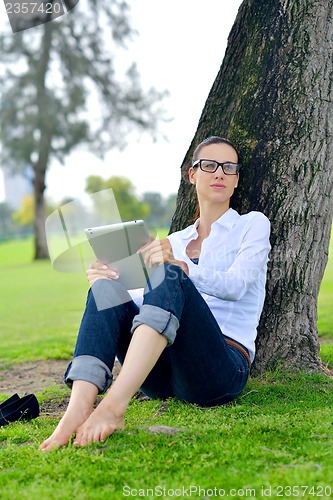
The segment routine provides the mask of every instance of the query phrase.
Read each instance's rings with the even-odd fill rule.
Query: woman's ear
[[[190,183],[195,185],[196,181],[195,180],[195,172],[196,172],[194,168],[192,167],[190,167],[188,171],[188,176]]]
[[[236,179],[235,184],[235,188],[239,187],[238,186],[239,179],[239,175],[238,173]]]

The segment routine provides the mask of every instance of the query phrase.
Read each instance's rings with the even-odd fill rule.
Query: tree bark
[[[280,364],[284,367],[312,370],[321,368],[317,327],[317,302],[320,285],[327,261],[333,211],[332,196],[333,174],[332,164],[333,148],[333,97],[332,92],[333,70],[333,0],[244,0],[229,37],[225,58],[205,104],[196,133],[183,162],[182,171],[187,172],[195,145],[210,135],[226,136],[238,146],[241,152],[243,165],[239,187],[231,205],[241,213],[258,210],[266,214],[272,223],[270,259],[265,304],[258,331],[257,354],[252,373],[263,372]],[[182,180],[179,188],[176,211],[171,226],[171,231],[185,227],[194,215],[195,195],[192,187]]]

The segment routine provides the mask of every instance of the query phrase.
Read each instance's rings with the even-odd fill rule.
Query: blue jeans
[[[142,392],[152,398],[163,398],[173,397],[202,406],[213,406],[228,403],[238,396],[246,384],[249,373],[248,363],[244,355],[235,347],[228,345],[222,332],[208,306],[189,278],[178,265],[167,264],[156,269],[150,279],[152,286],[145,292],[143,305],[139,308],[131,299],[130,295],[117,281],[105,280],[98,280],[89,291],[85,310],[79,332],[73,360],[65,374],[65,382],[70,388],[74,380],[86,380],[96,385],[100,392],[104,392],[112,383],[112,372],[115,356],[123,363],[134,329],[141,324],[147,324],[166,337],[169,343],[141,387]],[[94,297],[96,293],[103,296],[105,309],[97,310]],[[162,271],[166,275],[158,286],[154,288],[154,280],[160,280]]]

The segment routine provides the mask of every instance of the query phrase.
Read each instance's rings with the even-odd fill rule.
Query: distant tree
[[[149,212],[149,206],[140,200],[135,193],[135,188],[129,179],[125,177],[119,177],[115,176],[105,180],[98,176],[89,176],[86,181],[86,193],[96,193],[111,188],[113,191],[122,222],[125,221],[139,219],[145,219]]]
[[[13,230],[12,212],[12,208],[5,202],[1,202],[0,205],[0,241],[3,240],[9,239],[12,234]]]
[[[169,228],[171,224],[172,218],[176,208],[177,193],[171,193],[167,198],[165,202],[165,207],[164,222],[163,226]]]
[[[321,368],[317,327],[317,302],[320,285],[327,261],[333,211],[332,195],[333,181],[333,135],[332,131],[333,103],[333,46],[332,41],[333,3],[319,0],[246,0],[242,4],[229,37],[225,58],[205,104],[195,136],[185,157],[182,167],[184,174],[190,165],[194,147],[204,138],[211,135],[227,136],[241,149],[243,168],[233,206],[241,213],[253,210],[263,211],[272,222],[271,250],[265,304],[258,331],[257,354],[253,371],[259,373],[280,364],[293,369],[315,370]],[[195,193],[190,184],[183,180],[180,186],[171,231],[182,228],[192,220],[196,204]]]
[[[146,221],[149,226],[153,228],[169,228],[171,221],[176,205],[176,194],[172,194],[165,198],[158,192],[145,192],[142,197],[142,201],[150,207],[149,215],[146,217]]]
[[[34,221],[35,215],[34,204],[35,206],[33,195],[27,195],[23,197],[20,208],[14,212],[13,211],[12,217],[14,221],[18,224],[22,226],[32,226]]]
[[[162,196],[160,192],[145,192],[142,197],[142,201],[150,207],[149,213],[146,219],[148,226],[155,228],[163,226],[164,222],[165,208],[165,201]]]
[[[16,172],[28,164],[32,165],[35,206],[34,230],[35,234],[35,259],[44,258],[48,255],[44,228],[45,214],[45,176],[52,160],[56,158],[63,163],[66,157],[77,145],[86,143],[95,154],[102,155],[112,147],[124,147],[126,134],[131,130],[147,131],[155,135],[157,122],[161,115],[161,95],[153,89],[145,92],[141,89],[137,70],[134,64],[130,66],[123,78],[119,76],[114,58],[117,50],[125,47],[125,43],[134,34],[128,19],[129,5],[123,0],[82,0],[71,12],[58,19],[40,26],[13,34],[3,33],[0,38],[2,65],[0,82],[2,98],[0,112],[2,151],[2,164]],[[76,4],[68,0],[65,5]],[[58,174],[66,178],[66,172]]]

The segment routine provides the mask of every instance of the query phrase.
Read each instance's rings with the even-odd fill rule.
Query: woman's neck
[[[198,233],[201,239],[206,238],[210,234],[211,226],[215,221],[219,219],[222,215],[228,211],[230,207],[229,204],[221,206],[221,204],[217,205],[203,206],[200,207],[200,223],[198,229]]]

